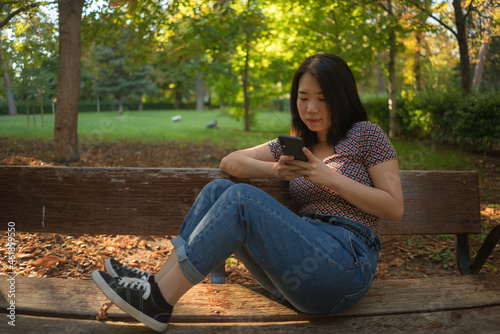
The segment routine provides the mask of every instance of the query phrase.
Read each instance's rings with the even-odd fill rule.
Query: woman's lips
[[[307,119],[308,122],[312,124],[315,124],[321,121],[321,119],[311,118]]]

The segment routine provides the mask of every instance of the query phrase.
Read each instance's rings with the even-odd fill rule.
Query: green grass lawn
[[[290,117],[288,113],[280,112],[259,112],[251,132],[243,132],[244,124],[231,116],[218,111],[184,111],[138,111],[124,112],[122,116],[115,112],[90,113],[92,112],[79,113],[78,128],[80,141],[98,142],[103,141],[147,141],[151,142],[166,141],[211,141],[217,144],[241,148],[259,144],[272,138],[276,138],[278,134],[288,133],[290,125]],[[44,127],[41,126],[41,116],[36,114],[36,127],[33,122],[33,116],[30,116],[30,125],[27,127],[27,116],[0,116],[0,136],[23,139],[36,139],[49,140],[53,138],[54,124],[54,115],[44,115]],[[213,120],[217,121],[218,129],[206,129],[206,125]],[[182,118],[180,122],[173,122],[172,117],[180,114]]]
[[[117,112],[103,112],[99,113],[85,112],[79,114],[78,129],[80,142],[98,143],[102,141],[146,141],[150,142],[169,141],[213,142],[214,144],[236,148],[242,148],[254,146],[275,138],[280,134],[288,134],[290,125],[290,115],[285,112],[259,112],[250,132],[243,132],[244,125],[242,121],[238,121],[231,116],[218,111],[132,111],[126,112],[120,117]],[[470,170],[472,155],[443,145],[437,145],[430,141],[417,140],[392,139],[398,155],[401,169],[432,169],[455,170]],[[42,128],[40,115],[36,115],[36,127],[31,116],[28,127],[26,115],[10,116],[0,116],[0,137],[29,140],[52,140],[54,128],[54,114],[44,115],[44,124]],[[217,120],[218,129],[205,129],[206,125],[213,120]],[[172,117],[180,114],[182,118],[180,122],[173,122]]]

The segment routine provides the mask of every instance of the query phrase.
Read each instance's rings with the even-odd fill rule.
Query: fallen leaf
[[[401,258],[397,258],[395,259],[388,264],[388,265],[392,267],[393,266],[399,267],[400,266],[404,265],[405,261]]]
[[[45,268],[52,266],[60,260],[59,258],[53,255],[47,255],[45,256],[40,258],[30,263],[29,264],[36,267]]]

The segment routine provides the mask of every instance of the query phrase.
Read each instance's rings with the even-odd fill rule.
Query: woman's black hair
[[[323,53],[308,57],[300,66],[294,75],[291,92],[290,101],[290,106],[292,118],[292,124],[291,135],[303,138],[306,146],[310,147],[316,143],[318,139],[315,132],[309,130],[307,126],[301,119],[298,111],[297,104],[299,80],[304,73],[309,73],[315,77],[318,81],[330,112],[332,124],[329,130],[327,139],[329,146],[335,146],[345,135],[353,125],[354,123],[368,120],[366,111],[359,97],[354,77],[347,63],[341,58],[333,54]]]

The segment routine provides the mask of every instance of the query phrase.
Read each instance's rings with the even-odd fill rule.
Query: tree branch
[[[472,7],[474,0],[471,0],[468,6],[467,5],[467,10],[465,16],[464,15],[464,19],[466,22],[469,15],[472,11],[473,5]]]
[[[384,3],[381,1],[376,1],[380,7],[387,12],[389,12],[389,11],[388,7],[384,6]]]
[[[417,1],[412,1],[412,2],[417,8],[418,9],[424,13],[428,14],[430,18],[431,18],[437,22],[441,25],[446,29],[450,31],[455,37],[458,37],[458,33],[451,27],[445,23],[445,22],[438,18],[433,15],[432,12],[426,9],[421,7],[420,3]],[[473,0],[471,0],[471,4],[470,5],[472,4]]]
[[[27,11],[32,8],[37,7],[41,4],[37,3],[33,3],[26,6],[24,6],[9,14],[7,16],[1,23],[0,21],[0,29],[6,25],[7,25],[10,20],[17,15],[22,12]]]

